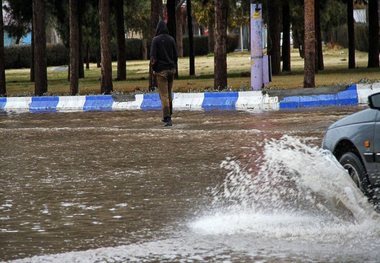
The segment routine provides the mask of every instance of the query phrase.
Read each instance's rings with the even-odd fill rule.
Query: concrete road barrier
[[[262,110],[266,111],[273,110],[336,106],[346,106],[362,104],[366,104],[368,96],[374,93],[380,92],[380,83],[372,84],[353,84],[346,88],[320,88],[310,89],[288,90],[249,91],[235,92],[215,92],[193,93],[173,93],[173,106],[174,110]],[[0,98],[0,111],[7,112],[34,112],[87,111],[109,111],[132,110],[161,110],[161,104],[158,93],[145,93],[147,94],[125,95],[101,95],[79,96],[52,96],[30,97],[18,97]]]

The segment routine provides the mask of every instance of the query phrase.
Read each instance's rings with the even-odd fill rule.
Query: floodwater
[[[331,155],[319,148],[326,127],[336,120],[360,109],[360,107],[253,113],[247,112],[178,112],[174,114],[173,127],[164,128],[160,120],[160,113],[139,111],[90,113],[0,114],[0,261],[33,262],[190,262],[209,261],[238,262],[255,261],[264,262],[347,261],[351,262],[378,261],[380,257],[380,219]]]

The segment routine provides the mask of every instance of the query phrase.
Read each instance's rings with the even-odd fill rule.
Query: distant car
[[[380,93],[376,93],[368,97],[369,108],[348,116],[334,123],[327,130],[323,142],[323,148],[331,151],[336,158],[347,171],[356,184],[368,197],[379,200],[380,191]]]

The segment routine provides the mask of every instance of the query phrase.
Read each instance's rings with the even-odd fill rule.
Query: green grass
[[[328,86],[347,85],[351,83],[356,83],[363,80],[373,82],[380,80],[380,73],[379,69],[370,69],[366,68],[367,60],[367,53],[360,52],[356,51],[356,57],[357,69],[347,70],[347,59],[348,55],[346,49],[324,49],[324,56],[325,70],[319,72],[316,76],[316,83],[317,87]],[[189,62],[188,58],[181,58],[179,61],[179,79],[174,81],[174,91],[179,92],[184,92],[213,90],[213,78],[214,58],[211,54],[206,56],[196,57],[195,61],[196,77],[189,77]],[[148,61],[127,61],[127,81],[113,81],[114,92],[120,93],[137,92],[148,92]],[[227,62],[228,68],[228,85],[230,90],[249,90],[250,82],[250,54],[247,52],[239,53],[228,54]],[[293,50],[292,55],[292,72],[288,73],[282,73],[278,76],[273,76],[273,80],[267,87],[271,89],[283,89],[302,88],[303,82],[303,60],[299,56],[297,50]],[[34,83],[29,82],[29,69],[6,70],[7,88],[7,92],[8,96],[29,96],[34,94]],[[48,95],[69,95],[69,83],[67,79],[67,70],[63,71],[57,71],[54,67],[48,68]],[[94,64],[90,64],[90,70],[85,70],[85,78],[80,80],[79,86],[80,94],[83,95],[100,93],[100,69]],[[113,76],[116,77],[116,63],[113,63]]]

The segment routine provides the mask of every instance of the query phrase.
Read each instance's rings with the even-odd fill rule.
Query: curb
[[[193,93],[173,93],[173,108],[176,110],[202,110],[206,111],[217,110],[265,110],[263,111],[290,109],[337,106],[350,106],[362,104],[366,104],[368,96],[374,93],[380,92],[380,83],[372,84],[353,84],[345,89],[339,88],[322,88],[295,90],[246,91],[242,92],[215,92]],[[5,112],[30,112],[34,113],[45,112],[119,111],[126,110],[161,110],[161,104],[158,93],[146,93],[148,94],[124,95],[101,95],[79,96],[55,96],[33,97],[18,97],[0,98],[0,111]]]
[[[358,100],[357,85],[350,85],[346,90],[338,92],[334,94],[322,94],[318,95],[298,96],[294,96],[286,97],[282,100],[280,102],[279,108],[282,109],[310,108],[315,107],[341,106],[358,105]]]

